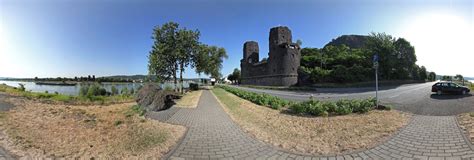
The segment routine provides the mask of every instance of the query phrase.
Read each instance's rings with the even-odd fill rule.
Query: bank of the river
[[[37,84],[32,81],[18,81],[0,80],[0,84],[4,84],[13,87],[19,87],[19,84],[23,84],[27,92],[28,91],[40,93],[45,93],[46,91],[50,93],[57,93],[66,95],[77,96],[79,93],[81,87],[89,85],[93,82],[66,82],[69,83],[76,83],[76,85],[43,85]],[[140,83],[118,82],[102,82],[98,84],[107,91],[110,92],[112,91],[112,87],[115,87],[119,92],[124,89],[131,90],[138,90],[145,83]],[[167,82],[167,83],[160,84],[162,88],[169,88],[173,89],[175,84]],[[184,82],[183,85],[184,89],[189,87],[189,82]]]
[[[8,96],[10,97],[0,99],[16,106],[7,111],[0,111],[0,145],[12,154],[21,159],[46,159],[50,158],[83,159],[159,159],[171,149],[185,133],[185,127],[163,123],[143,117],[141,111],[134,102],[128,103],[119,103],[106,106],[102,105],[69,105],[44,103],[34,100],[16,96]]]
[[[103,104],[110,104],[128,102],[132,102],[134,98],[132,94],[108,95],[110,96],[98,96],[94,95],[90,96],[75,96],[62,94],[50,93],[42,93],[26,91],[22,91],[21,89],[9,86],[4,84],[0,84],[0,92],[11,95],[16,96],[25,97],[29,99],[43,101],[50,103],[74,104],[79,105]]]

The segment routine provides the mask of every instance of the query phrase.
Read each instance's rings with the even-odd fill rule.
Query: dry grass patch
[[[458,115],[458,121],[461,128],[467,133],[468,137],[471,142],[474,142],[474,112],[469,112],[471,113],[465,113]]]
[[[0,136],[0,144],[12,153],[21,157],[57,157],[74,158],[78,157],[88,159],[92,157],[103,159],[104,158],[112,158],[127,159],[135,157],[146,157],[159,158],[170,150],[170,149],[185,132],[185,128],[181,126],[172,125],[140,117],[138,112],[132,106],[136,103],[129,103],[117,104],[106,106],[79,106],[57,105],[39,103],[34,101],[15,98],[9,98],[6,100],[16,105],[16,107],[7,112],[0,114],[0,128],[3,132]]]
[[[192,91],[188,92],[178,100],[177,99],[176,105],[177,107],[190,108],[196,108],[202,93],[202,90],[198,90],[196,91]]]
[[[254,136],[258,139],[293,152],[303,153],[316,155],[321,154],[334,154],[350,152],[359,149],[370,148],[382,141],[394,133],[400,128],[408,123],[410,115],[395,111],[380,111],[376,110],[363,114],[353,114],[326,118],[324,117],[305,117],[286,114],[279,110],[274,110],[267,107],[259,106],[242,99],[219,88],[215,88],[213,92],[223,104],[224,108],[239,125],[247,132]]]

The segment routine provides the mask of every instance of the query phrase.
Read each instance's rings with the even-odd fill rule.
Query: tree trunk
[[[178,64],[175,64],[174,75],[173,74],[174,82],[174,91],[177,92],[179,91],[176,89],[178,89],[177,86],[177,75],[176,71],[177,73]]]
[[[183,77],[184,67],[182,61],[180,64],[180,92],[183,94],[184,93],[183,88]]]

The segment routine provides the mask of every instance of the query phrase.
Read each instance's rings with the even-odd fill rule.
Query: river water
[[[19,83],[24,84],[26,90],[29,91],[36,92],[40,92],[45,93],[43,92],[48,91],[50,93],[59,92],[57,93],[68,95],[78,95],[81,87],[80,83],[74,86],[70,86],[50,85],[38,85],[33,82],[21,81],[10,81],[0,80],[0,84],[5,84],[9,86],[15,87],[19,87]],[[126,88],[130,91],[132,88],[136,91],[139,87],[143,85],[143,83],[122,83],[108,82],[104,82],[99,84],[109,92],[111,92],[111,89],[113,85],[117,88],[119,92],[123,89]],[[172,88],[174,88],[174,84],[170,83],[165,83],[160,85],[162,86],[160,87],[164,88],[168,86]],[[189,84],[188,82],[184,82],[183,84],[184,88],[188,88]]]

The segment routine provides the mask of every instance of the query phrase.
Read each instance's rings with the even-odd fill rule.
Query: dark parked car
[[[470,89],[466,87],[462,86],[452,82],[437,82],[439,83],[435,83],[432,87],[432,92],[436,92],[439,96],[440,95],[443,93],[459,93],[464,95],[470,92]]]

